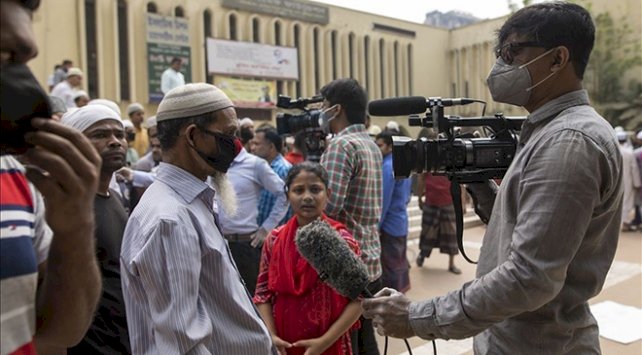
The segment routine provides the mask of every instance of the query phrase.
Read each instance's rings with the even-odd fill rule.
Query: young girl
[[[259,273],[254,300],[272,336],[273,341],[280,354],[316,354],[352,354],[349,331],[358,329],[358,319],[361,313],[359,300],[352,301],[340,295],[326,284],[320,280],[317,273],[312,267],[299,253],[295,244],[295,236],[298,228],[320,218],[332,226],[347,242],[353,251],[358,255],[360,247],[343,225],[325,216],[323,212],[326,205],[329,191],[327,187],[327,174],[318,163],[303,162],[292,167],[285,181],[286,190],[294,215],[286,224],[273,230],[266,239],[263,249]]]

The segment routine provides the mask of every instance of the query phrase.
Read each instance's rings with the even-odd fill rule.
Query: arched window
[[[294,41],[294,46],[298,49],[300,49],[300,25],[296,24],[293,29]],[[300,97],[301,95],[301,81],[297,79],[295,86],[295,91],[296,97]],[[299,61],[298,59],[299,67],[299,73],[301,73],[301,60],[300,55],[299,53]]]
[[[333,79],[337,79],[338,78],[337,57],[337,44],[338,46],[337,39],[338,35],[337,31],[332,31],[331,34],[331,49],[332,63],[332,67]]]
[[[87,84],[88,94],[93,98],[99,97],[98,88],[98,63],[97,40],[96,11],[96,0],[85,0],[85,24],[87,72],[85,75]]]
[[[370,55],[370,40],[369,36],[365,36],[364,41],[364,58],[365,78],[366,91],[370,92],[370,76],[369,72],[370,68],[370,61],[369,63]]]
[[[383,98],[385,95],[386,80],[385,73],[385,42],[383,38],[379,40],[379,55],[380,73],[381,95]]]
[[[395,40],[393,47],[393,69],[395,74],[394,76],[395,84],[394,82],[395,91],[392,95],[397,96],[400,94],[399,87],[399,81],[401,80],[398,59],[398,51],[399,43]]]
[[[157,7],[157,5],[153,2],[148,2],[147,5],[147,12],[150,13],[156,13],[158,12]]]
[[[258,43],[260,42],[260,22],[258,18],[254,18],[252,21],[252,22],[253,42]]]
[[[205,44],[207,49],[207,38],[212,37],[212,16],[210,10],[205,10],[203,14],[203,32],[206,43]],[[207,80],[206,81],[211,83],[212,81],[211,75],[209,73],[208,64],[207,53],[205,53],[205,71]]]
[[[413,69],[412,52],[413,54],[412,45],[408,43],[407,52],[407,58],[408,64],[407,62],[408,72],[408,95],[412,95],[413,90],[412,92]]]
[[[315,27],[313,30],[313,52],[314,68],[315,68],[314,72],[314,76],[315,80],[314,85],[315,88],[318,88],[320,84],[319,55],[320,55],[319,44],[319,29]]]
[[[184,10],[181,6],[177,6],[176,8],[175,6],[174,13],[175,17],[179,17],[181,18],[185,17]]]
[[[130,100],[130,75],[128,62],[129,58],[128,33],[127,19],[128,15],[127,4],[125,0],[118,0],[117,5],[118,27],[119,68],[120,94],[120,100]]]
[[[351,78],[355,78],[355,67],[354,63],[356,59],[355,57],[355,53],[354,49],[355,45],[354,40],[355,42],[355,34],[350,32],[349,37],[348,43],[349,49],[348,47],[349,57],[349,74]]]
[[[229,18],[229,38],[232,40],[238,40],[237,35],[238,37],[237,30],[237,19],[236,15],[230,13]]]
[[[282,27],[280,21],[276,21],[274,24],[274,43],[277,45],[281,45],[281,39],[282,33],[281,35],[282,29],[281,30]]]

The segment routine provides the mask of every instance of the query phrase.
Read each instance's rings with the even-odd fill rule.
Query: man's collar
[[[531,113],[528,117],[527,121],[531,124],[536,124],[546,119],[556,115],[562,111],[570,107],[584,105],[589,105],[589,98],[586,90],[577,90],[565,94],[549,101]]]
[[[164,183],[170,187],[188,203],[190,203],[205,191],[209,189],[213,194],[214,190],[206,182],[199,179],[189,172],[175,165],[162,162],[159,165],[158,171],[156,179]]]
[[[365,129],[365,124],[353,124],[348,126],[339,132],[336,136],[339,136],[351,133],[361,132],[365,132],[367,135],[366,127]]]

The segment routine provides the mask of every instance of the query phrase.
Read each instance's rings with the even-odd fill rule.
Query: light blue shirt
[[[287,212],[289,206],[284,189],[284,183],[265,160],[249,153],[243,148],[234,160],[228,170],[227,174],[235,190],[238,204],[238,214],[233,217],[227,215],[223,209],[219,209],[220,224],[223,234],[246,234],[255,232],[260,227],[264,228],[268,232],[275,228]],[[257,223],[259,199],[262,189],[272,192],[277,196],[270,214],[263,222],[261,227]]]
[[[186,171],[170,164],[160,163],[156,180],[145,193],[131,215],[126,227],[121,252],[121,273],[132,352],[138,354],[230,354],[247,355],[268,354],[272,352],[271,338],[265,325],[259,316],[241,280],[226,243],[216,225],[213,210],[214,190],[207,184]]]

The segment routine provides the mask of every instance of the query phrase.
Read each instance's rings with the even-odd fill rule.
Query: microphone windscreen
[[[375,100],[371,101],[368,105],[368,111],[371,115],[378,116],[397,116],[424,113],[427,109],[426,97],[416,96],[411,96],[409,97],[404,97]]]
[[[299,252],[317,272],[321,280],[325,282],[340,294],[352,300],[356,299],[367,287],[369,283],[368,273],[365,265],[350,248],[346,241],[341,237],[337,231],[326,222],[321,220],[316,220],[298,229],[295,238],[295,243]]]

